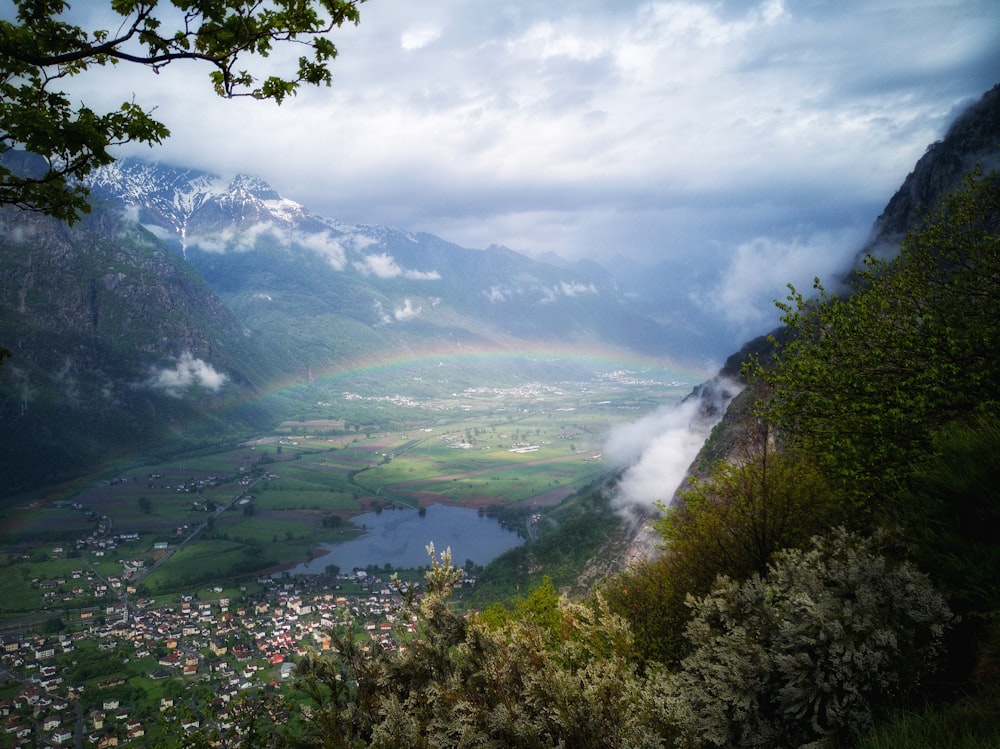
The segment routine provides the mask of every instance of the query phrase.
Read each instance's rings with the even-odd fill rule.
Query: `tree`
[[[699,595],[707,591],[717,575],[722,574],[741,580],[756,572],[763,573],[776,552],[806,544],[812,536],[842,521],[837,498],[806,457],[791,450],[778,451],[774,443],[771,427],[762,419],[744,429],[731,461],[715,464],[707,480],[692,479],[690,486],[680,492],[680,501],[665,510],[664,516],[654,524],[664,541],[667,554],[674,558],[674,576],[690,586],[687,591]]]
[[[426,592],[415,610],[418,634],[401,653],[387,657],[382,664],[380,709],[369,746],[378,749],[402,747],[511,746],[539,749],[558,746],[607,749],[663,746],[643,689],[643,682],[628,661],[632,654],[631,635],[623,618],[614,615],[599,596],[592,606],[557,598],[554,587],[548,581],[518,604],[516,614],[489,621],[476,616],[463,617],[447,604],[458,575],[446,552],[439,563],[432,555],[432,569],[426,579]]]
[[[169,129],[133,101],[125,101],[117,110],[101,114],[82,104],[74,105],[66,93],[57,89],[61,81],[99,67],[129,62],[159,71],[175,61],[186,60],[208,64],[210,81],[219,96],[267,99],[280,103],[304,84],[331,85],[330,63],[338,52],[325,34],[347,22],[359,23],[358,0],[217,0],[210,2],[179,0],[111,0],[111,10],[122,18],[112,29],[85,30],[65,19],[69,4],[66,0],[14,0],[17,22],[0,22],[0,202],[51,215],[71,223],[88,211],[87,190],[80,182],[95,168],[113,161],[108,148],[130,142],[158,144],[169,135]],[[301,43],[307,52],[298,58],[298,69],[286,76],[270,75],[261,79],[241,67],[246,58],[267,58],[277,43]]]
[[[604,590],[615,611],[630,621],[641,657],[675,667],[690,648],[682,634],[691,614],[685,599],[706,594],[720,574],[741,582],[754,573],[763,573],[778,551],[806,545],[813,536],[844,520],[838,499],[812,464],[798,452],[776,450],[768,423],[757,419],[739,434],[730,461],[714,465],[707,479],[692,479],[689,488],[680,492],[680,498],[653,524],[663,540],[663,554],[656,559],[638,564],[608,582]]]
[[[930,448],[933,431],[951,420],[976,411],[995,411],[1000,399],[1000,310],[995,301],[1000,289],[1000,183],[995,175],[985,177],[977,172],[902,244],[900,255],[892,260],[866,259],[865,269],[856,274],[853,294],[843,297],[827,294],[817,280],[818,299],[808,299],[793,289],[787,304],[779,304],[791,333],[789,342],[778,350],[776,366],[762,375],[773,390],[766,410],[770,419],[866,504],[893,493]]]

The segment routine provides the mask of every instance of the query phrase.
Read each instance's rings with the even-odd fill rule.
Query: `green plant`
[[[995,412],[1000,399],[1000,315],[995,302],[1000,286],[1000,183],[996,175],[975,174],[903,243],[899,256],[889,261],[867,257],[864,270],[855,275],[853,294],[844,297],[828,294],[816,280],[817,299],[808,299],[792,288],[787,303],[780,303],[789,332],[788,343],[779,347],[773,369],[749,367],[748,372],[761,375],[773,390],[763,408],[771,419],[858,499],[854,509],[860,514],[892,513],[883,503],[909,475],[930,448],[933,431],[954,418],[976,411]]]
[[[328,66],[338,51],[324,34],[346,22],[358,23],[357,0],[275,0],[265,5],[247,0],[230,0],[208,3],[115,0],[109,8],[121,18],[114,31],[101,29],[90,32],[69,22],[65,13],[70,4],[64,0],[15,0],[16,21],[0,20],[0,155],[19,147],[40,157],[41,164],[12,169],[8,160],[0,168],[0,202],[36,210],[73,222],[81,212],[88,212],[87,189],[80,181],[96,167],[113,162],[107,148],[129,142],[158,144],[169,135],[168,129],[134,101],[126,101],[116,110],[102,115],[84,105],[74,106],[67,93],[53,89],[65,78],[85,73],[93,67],[128,63],[144,65],[156,71],[183,59],[209,65],[212,87],[222,97],[247,96],[281,102],[302,84],[329,85],[332,77]],[[241,67],[246,57],[267,58],[276,43],[303,43],[310,53],[299,57],[297,71],[287,78],[271,75],[261,81]],[[170,28],[175,12],[179,28]]]
[[[871,725],[874,720],[912,694],[942,653],[945,630],[954,622],[943,597],[911,563],[893,561],[882,554],[876,542],[839,530],[829,538],[817,537],[808,551],[790,550],[778,555],[765,576],[755,575],[742,584],[722,576],[707,596],[689,601],[694,613],[686,633],[694,648],[670,683],[672,717],[689,741],[719,747],[801,746],[824,740],[855,737]]]

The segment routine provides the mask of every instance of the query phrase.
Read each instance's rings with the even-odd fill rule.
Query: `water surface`
[[[451,547],[453,564],[463,567],[468,559],[479,565],[484,565],[509,549],[519,545],[523,540],[517,533],[501,526],[499,522],[472,509],[437,504],[427,507],[423,517],[415,510],[397,509],[362,514],[351,519],[352,523],[364,528],[366,532],[358,538],[335,544],[321,544],[327,553],[290,570],[291,574],[322,574],[328,565],[335,564],[344,572],[373,565],[381,567],[388,563],[394,568],[414,568],[430,565],[426,546],[432,541],[439,556],[446,547]]]

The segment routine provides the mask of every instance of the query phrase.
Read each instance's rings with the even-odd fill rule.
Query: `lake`
[[[367,530],[363,536],[341,543],[320,545],[328,552],[288,571],[292,574],[322,574],[328,565],[335,564],[344,572],[373,565],[381,567],[388,563],[394,568],[415,568],[429,565],[430,560],[425,547],[433,541],[438,557],[447,546],[452,549],[452,563],[461,568],[470,559],[478,565],[485,565],[504,552],[521,544],[523,540],[517,533],[501,526],[498,521],[473,509],[436,504],[427,507],[423,517],[415,510],[398,509],[367,513],[352,518],[351,522]]]

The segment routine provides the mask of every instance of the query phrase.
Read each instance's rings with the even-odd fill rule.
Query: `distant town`
[[[134,589],[118,580],[105,582],[81,567],[67,583],[80,587],[91,586],[95,595],[124,586],[126,596],[100,610],[82,613],[79,620],[62,632],[27,631],[2,634],[2,678],[14,685],[13,694],[0,700],[3,747],[80,747],[145,746],[144,739],[183,703],[181,730],[196,731],[206,721],[223,730],[231,727],[228,706],[244,691],[261,688],[278,688],[293,676],[295,660],[312,649],[320,653],[332,649],[331,631],[351,627],[363,636],[363,648],[397,649],[400,635],[412,633],[412,623],[398,619],[401,597],[384,575],[360,570],[347,574],[257,578],[252,595],[244,586],[239,596],[205,599],[183,594],[169,605],[154,605],[152,599],[131,599]],[[115,672],[82,679],[82,648],[114,656]],[[129,686],[164,683],[160,699],[150,702],[151,688],[137,693],[147,699],[128,702]],[[199,705],[193,698],[192,685],[204,686],[211,701]],[[465,578],[461,585],[475,585],[473,578]]]

